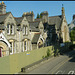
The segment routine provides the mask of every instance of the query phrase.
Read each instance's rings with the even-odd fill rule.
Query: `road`
[[[75,55],[74,57],[75,53],[75,50],[71,52],[64,55],[60,55],[59,57],[53,57],[44,62],[43,62],[39,65],[37,66],[33,69],[25,73],[21,73],[24,74],[75,74]]]

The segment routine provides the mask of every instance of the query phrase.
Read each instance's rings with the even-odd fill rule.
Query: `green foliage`
[[[75,41],[75,26],[71,31],[70,33],[71,41]]]
[[[42,13],[40,13],[40,18],[42,18]]]
[[[37,18],[40,18],[40,16],[41,15],[37,14]]]
[[[45,58],[49,58],[47,57],[51,56],[51,50],[48,48],[46,53],[48,54],[46,56],[42,56],[43,60]]]
[[[60,55],[59,54],[59,50],[57,48],[54,52],[54,56]]]
[[[48,58],[48,56],[45,56],[45,58]]]
[[[47,54],[48,58],[51,54],[50,50],[49,49],[48,47]]]
[[[39,16],[39,14],[38,13],[36,18],[42,18],[42,11]]]
[[[70,25],[69,23],[68,26]]]
[[[45,57],[46,56],[42,56],[43,60]]]
[[[45,57],[46,58],[50,56],[51,56],[51,52],[49,48],[48,47],[47,54]]]

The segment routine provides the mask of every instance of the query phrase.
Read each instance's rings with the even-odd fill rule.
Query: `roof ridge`
[[[22,17],[13,17],[16,19],[20,19],[24,17]]]
[[[29,23],[39,22],[41,21],[33,21]]]
[[[54,17],[62,16],[63,15],[59,15],[55,16],[49,16],[49,18]]]
[[[7,12],[9,13],[1,14],[0,15],[1,16],[6,15],[12,12]]]

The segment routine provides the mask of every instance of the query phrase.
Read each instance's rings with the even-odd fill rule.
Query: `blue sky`
[[[50,17],[51,16],[61,15],[61,11],[62,5],[63,4],[65,9],[65,13],[68,25],[70,22],[71,24],[73,14],[75,14],[75,1],[4,1],[4,2],[6,5],[7,6],[6,9],[7,12],[12,12],[13,16],[16,17],[21,17],[24,12],[28,12],[33,11],[36,19],[37,13],[40,13],[44,11],[48,11]]]

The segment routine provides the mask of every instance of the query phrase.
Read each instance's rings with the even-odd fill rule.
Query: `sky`
[[[73,15],[75,14],[75,1],[4,1],[4,2],[6,6],[6,10],[7,12],[11,12],[12,13],[14,17],[21,17],[24,12],[28,12],[33,11],[35,16],[34,17],[35,19],[37,15],[39,12],[39,14],[44,11],[48,11],[49,16],[55,16],[63,14],[62,13],[61,11],[62,7],[62,3],[63,5],[65,10],[65,14],[66,18],[68,24],[71,23]],[[0,2],[1,4],[1,0]]]

